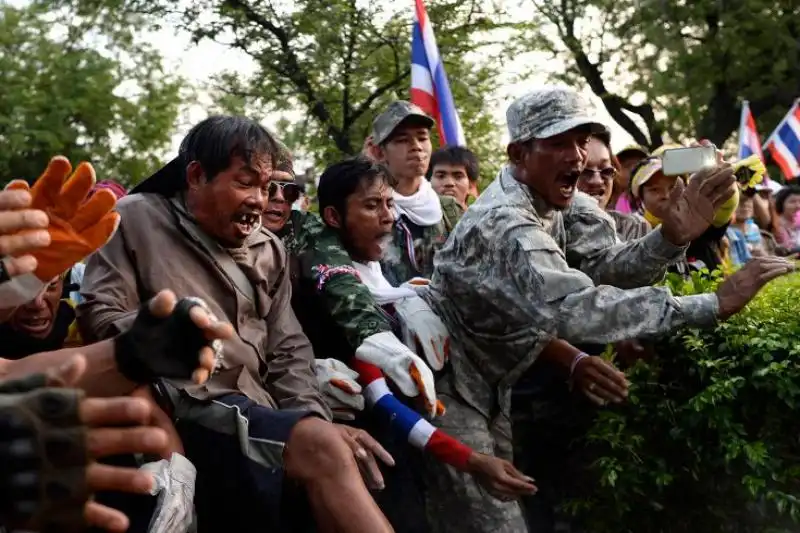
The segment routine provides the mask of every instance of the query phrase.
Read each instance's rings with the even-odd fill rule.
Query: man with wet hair
[[[356,461],[371,460],[369,450],[381,448],[364,432],[330,423],[331,412],[321,397],[313,368],[314,354],[290,306],[291,292],[285,249],[278,238],[261,227],[272,175],[279,154],[278,143],[260,124],[244,117],[213,116],[197,124],[182,141],[178,156],[120,201],[121,226],[113,239],[88,261],[82,291],[85,301],[78,309],[83,331],[99,338],[113,336],[126,327],[139,303],[166,286],[178,295],[191,294],[204,299],[213,314],[234,324],[235,335],[224,343],[220,369],[202,387],[174,379],[158,384],[159,397],[165,398],[188,457],[197,468],[196,506],[200,531],[249,530],[255,522],[265,529],[283,530],[287,524],[308,519],[292,490],[283,491],[284,486],[304,489],[320,531],[389,532],[391,528],[365,487]]]

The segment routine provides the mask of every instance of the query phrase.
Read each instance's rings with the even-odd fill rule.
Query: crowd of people
[[[557,503],[549,489],[565,451],[537,429],[540,401],[556,390],[596,409],[626,401],[629,385],[624,372],[600,355],[612,343],[623,365],[645,356],[648,340],[685,326],[710,327],[740,311],[767,282],[796,269],[788,257],[800,251],[800,188],[739,179],[741,168],[718,153],[717,164],[687,177],[664,174],[661,155],[673,145],[651,151],[635,145],[613,155],[609,131],[578,92],[549,86],[524,95],[509,106],[507,161],[492,184],[478,193],[479,161],[467,147],[431,148],[434,120],[413,104],[397,100],[376,117],[361,155],[330,164],[318,179],[314,213],[295,178],[290,150],[260,124],[244,117],[214,115],[191,128],[174,159],[129,191],[112,182],[96,182],[93,167],[56,157],[38,180],[12,182],[0,195],[0,301],[2,461],[0,523],[11,531],[125,531],[162,533],[252,531],[525,533],[555,531]],[[677,297],[660,283],[667,272],[686,275],[724,271],[717,293]],[[763,165],[747,161],[753,175],[763,174]]]

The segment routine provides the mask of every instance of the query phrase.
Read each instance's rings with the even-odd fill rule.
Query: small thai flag
[[[454,103],[443,64],[441,60],[431,24],[429,20],[422,0],[416,0],[415,17],[412,33],[411,60],[411,102],[417,105],[436,120],[441,141],[444,145],[466,145],[464,133]]]
[[[739,134],[739,149],[738,158],[741,160],[755,154],[760,158],[762,162],[765,162],[760,139],[754,118],[750,110],[748,101],[743,101]],[[769,183],[769,178],[765,175],[764,182],[765,185]]]
[[[785,177],[790,180],[800,176],[800,107],[797,100],[793,106],[764,144],[764,148],[770,152],[772,158],[780,168]]]

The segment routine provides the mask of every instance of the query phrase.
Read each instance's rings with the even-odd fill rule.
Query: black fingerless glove
[[[212,342],[206,339],[204,331],[194,324],[189,313],[193,307],[202,305],[193,299],[183,298],[178,301],[172,314],[166,318],[159,318],[153,315],[147,302],[142,306],[133,324],[129,330],[115,338],[115,357],[118,369],[129,380],[142,384],[149,383],[158,378],[190,379],[194,371],[199,365],[200,350],[206,346],[212,346]]]
[[[86,526],[82,509],[90,496],[86,485],[86,467],[88,463],[85,426],[81,423],[79,409],[82,392],[71,389],[41,388],[45,382],[44,375],[37,375],[0,384],[0,523],[15,529],[27,529],[45,532],[59,532],[82,531]]]

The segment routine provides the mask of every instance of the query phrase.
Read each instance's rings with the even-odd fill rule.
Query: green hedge
[[[656,343],[658,357],[647,363],[641,361],[627,371],[632,384],[629,404],[600,411],[575,449],[582,458],[583,469],[576,473],[564,507],[588,533],[779,532],[800,531],[794,524],[800,514],[800,372],[800,273],[771,282],[744,311],[712,330],[685,329]],[[713,290],[718,280],[697,276],[687,282],[675,277],[666,280],[677,294],[691,294]]]

